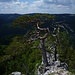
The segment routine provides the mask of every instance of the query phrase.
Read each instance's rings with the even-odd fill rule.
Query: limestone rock
[[[12,75],[21,75],[21,72],[12,72]]]

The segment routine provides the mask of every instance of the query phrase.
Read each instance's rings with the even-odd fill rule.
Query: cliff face
[[[72,73],[68,71],[68,65],[64,62],[61,63],[59,60],[55,61],[53,59],[53,55],[50,55],[48,52],[47,54],[47,58],[49,65],[45,67],[43,63],[43,60],[42,62],[37,71],[38,71],[38,75],[75,75],[73,74]]]
[[[56,65],[54,66],[50,66],[52,67],[43,74],[44,75],[74,75],[71,73],[63,67],[57,67]],[[57,62],[57,61],[56,60],[56,62]]]

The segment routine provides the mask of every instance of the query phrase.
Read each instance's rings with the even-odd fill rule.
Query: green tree
[[[13,38],[12,41],[4,51],[5,55],[4,54],[1,58],[0,56],[0,64],[3,64],[1,65],[0,66],[1,69],[2,67],[1,71],[3,72],[0,72],[2,74],[7,75],[13,72],[14,71],[19,71],[27,75],[28,74],[33,75],[33,74],[35,70],[35,66],[38,62],[38,65],[41,61],[41,51],[36,48],[32,48],[35,46],[33,45],[38,46],[39,42],[38,41],[32,42],[28,42],[27,39],[25,41],[24,37],[19,37],[17,36]]]
[[[40,24],[43,24],[44,22],[48,21],[48,20],[55,19],[55,16],[52,15],[49,15],[49,14],[34,14],[34,15],[23,15],[23,16],[18,17],[13,23],[14,28],[15,26],[18,26],[18,27],[28,28],[28,27],[30,28],[32,26],[33,27],[38,21]],[[29,27],[30,26],[30,27]]]

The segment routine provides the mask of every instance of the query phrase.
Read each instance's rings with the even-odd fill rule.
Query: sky
[[[0,13],[9,13],[7,14],[12,13],[24,14],[33,13],[46,13],[55,14],[59,14],[66,13],[75,14],[75,0],[0,0]]]

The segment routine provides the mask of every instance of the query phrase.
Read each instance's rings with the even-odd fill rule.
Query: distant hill
[[[22,15],[19,14],[0,14],[0,25],[2,22],[2,24],[6,23],[10,23],[18,17]]]
[[[8,44],[9,43],[11,38],[17,35],[22,35],[20,34],[24,33],[24,30],[20,28],[13,28],[12,26],[12,22],[17,18],[22,15],[18,14],[0,14],[0,44]]]
[[[7,44],[11,41],[8,39],[10,39],[15,36],[18,35],[22,35],[23,34],[24,35],[27,31],[29,29],[17,28],[19,27],[12,28],[12,22],[17,18],[24,15],[19,14],[0,14],[0,44]],[[47,14],[49,15],[53,15],[57,18],[55,20],[56,22],[65,21],[65,23],[69,25],[69,27],[71,27],[75,32],[75,14]],[[49,25],[51,25],[53,21],[51,20],[49,21],[47,21],[44,25],[43,23],[43,27],[49,27]],[[34,13],[30,14],[23,14],[26,15],[33,16],[36,14]],[[38,14],[38,13],[37,12],[37,14]]]
[[[75,14],[59,14],[57,15],[56,16],[56,20],[59,21],[65,21],[66,25],[67,23],[75,32]]]

